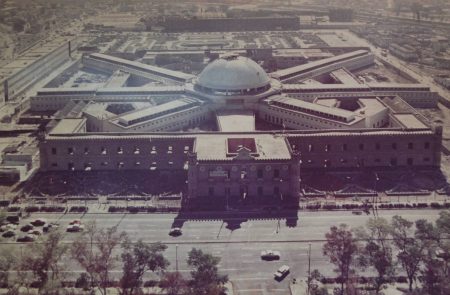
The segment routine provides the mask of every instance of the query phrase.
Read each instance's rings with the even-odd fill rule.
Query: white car
[[[290,271],[289,266],[285,265],[282,265],[274,274],[274,278],[277,280],[282,280]]]
[[[267,250],[265,250],[261,252],[261,259],[266,260],[276,260],[280,259],[280,255],[281,256],[279,251]]]

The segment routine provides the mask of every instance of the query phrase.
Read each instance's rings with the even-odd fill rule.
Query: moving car
[[[276,260],[280,259],[280,252],[278,251],[269,250],[265,250],[261,252],[261,259],[266,260]]]
[[[290,271],[289,266],[285,265],[282,265],[274,274],[274,278],[280,281],[285,278],[284,277],[288,275]]]
[[[169,235],[174,236],[178,236],[182,234],[182,232],[180,228],[176,227],[177,228],[172,228],[169,233]]]

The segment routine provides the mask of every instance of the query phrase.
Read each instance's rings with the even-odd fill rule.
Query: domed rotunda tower
[[[236,96],[257,95],[265,92],[271,88],[271,79],[263,69],[254,61],[246,57],[234,54],[224,56],[215,60],[206,66],[197,79],[195,85],[196,90],[208,95],[227,96]]]

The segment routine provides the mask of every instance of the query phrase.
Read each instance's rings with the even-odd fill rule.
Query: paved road
[[[80,218],[85,222],[95,219],[99,227],[104,228],[115,226],[121,231],[126,231],[133,241],[142,239],[146,242],[162,241],[168,245],[166,256],[171,262],[170,269],[175,269],[177,255],[179,270],[188,276],[189,270],[185,261],[189,250],[196,247],[221,257],[220,271],[228,274],[239,294],[287,294],[289,282],[295,277],[303,277],[307,275],[308,259],[308,245],[310,240],[312,246],[311,261],[312,269],[317,268],[325,275],[333,275],[331,266],[321,252],[325,232],[329,230],[330,226],[345,223],[355,226],[363,225],[371,215],[354,215],[346,211],[336,211],[334,212],[298,212],[297,226],[286,226],[286,217],[282,218],[264,219],[229,218],[224,221],[210,218],[193,220],[180,219],[174,214],[88,214],[84,215],[72,214],[63,215],[51,214],[33,214],[30,219],[43,216],[49,221],[59,221],[62,231],[72,219]],[[380,211],[380,216],[390,219],[394,215],[399,214],[410,220],[416,220],[422,218],[429,220],[436,220],[439,211],[433,210],[393,210],[391,211]],[[291,273],[284,281],[279,283],[273,280],[273,272],[284,263],[291,267]],[[259,256],[263,249],[272,249],[281,251],[281,261],[262,261]],[[183,235],[176,238],[168,236],[169,229],[174,225],[182,227]],[[65,233],[65,241],[69,243],[78,237],[78,233]],[[70,265],[70,271],[82,271],[72,262],[62,261],[61,264]],[[291,220],[297,213],[292,212],[284,214]],[[7,243],[0,246],[5,247]]]

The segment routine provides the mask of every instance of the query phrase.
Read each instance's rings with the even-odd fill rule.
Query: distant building
[[[222,18],[200,19],[195,18],[191,19],[167,17],[164,22],[159,24],[160,26],[164,27],[164,30],[168,32],[215,32],[250,31],[264,31],[287,30],[298,30],[300,27],[300,21],[298,17],[261,17],[239,18]]]
[[[351,9],[344,9],[341,8],[337,9],[330,9],[329,14],[329,18],[330,22],[352,22],[353,20],[354,11]]]
[[[397,57],[406,61],[417,61],[419,57],[417,53],[416,49],[409,45],[401,45],[394,43],[389,45],[389,52],[393,55]]]

